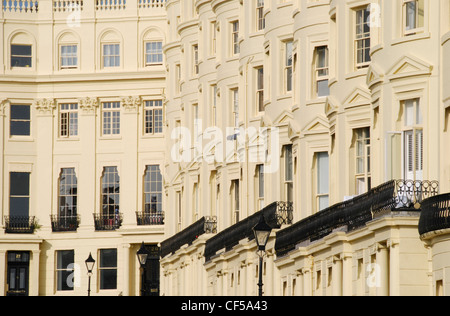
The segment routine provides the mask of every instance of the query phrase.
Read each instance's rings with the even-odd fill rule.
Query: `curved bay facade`
[[[0,270],[5,272],[5,281],[0,283],[0,295],[85,295],[88,285],[84,262],[91,252],[96,261],[92,281],[92,295],[257,295],[259,270],[257,248],[252,231],[262,214],[272,229],[262,270],[265,295],[447,295],[447,198],[443,194],[450,190],[447,155],[449,108],[450,0],[349,1],[345,0],[249,0],[85,1],[38,0],[0,3],[3,39],[0,70],[1,192]],[[137,252],[143,241],[150,253],[146,267],[154,270],[142,287]],[[74,274],[75,284],[66,281]]]

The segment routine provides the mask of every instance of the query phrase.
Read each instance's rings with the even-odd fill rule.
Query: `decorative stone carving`
[[[33,101],[33,106],[39,113],[40,114],[52,114],[54,109],[56,109],[57,104],[55,99],[38,99]]]
[[[81,110],[86,114],[95,114],[97,107],[98,109],[99,103],[97,98],[93,98],[87,97],[88,98],[79,99],[79,102]]]
[[[125,110],[126,112],[133,113],[137,112],[138,107],[141,105],[141,98],[138,96],[130,96],[126,97],[122,97],[121,100],[122,106]]]

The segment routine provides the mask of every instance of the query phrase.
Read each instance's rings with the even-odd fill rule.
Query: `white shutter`
[[[404,142],[405,146],[404,151],[404,159],[405,175],[405,179],[408,180],[414,180],[414,139],[413,131],[406,131],[404,135]]]
[[[422,180],[423,176],[423,130],[415,130],[415,166],[416,180]]]

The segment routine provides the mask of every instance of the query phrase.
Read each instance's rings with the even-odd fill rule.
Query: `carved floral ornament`
[[[55,99],[37,99],[33,101],[32,106],[41,114],[51,114],[56,107],[57,104]]]
[[[141,98],[138,96],[129,96],[127,97],[122,97],[121,100],[121,104],[124,109],[128,112],[136,112],[138,108],[141,104]]]
[[[79,102],[80,108],[83,112],[93,114],[95,113],[96,109],[99,105],[99,102],[97,98],[92,98],[89,97],[85,98],[79,99]]]

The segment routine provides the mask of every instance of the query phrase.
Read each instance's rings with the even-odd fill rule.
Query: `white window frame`
[[[256,109],[257,113],[262,113],[265,111],[264,106],[264,69],[263,65],[255,68],[255,73],[256,81],[255,79],[256,101]]]
[[[403,172],[405,180],[416,180],[420,181],[423,180],[424,152],[423,143],[424,145],[424,138],[423,119],[421,105],[421,98],[415,98],[413,99],[403,100],[402,103],[404,114],[403,143]],[[411,107],[411,111],[407,110]]]
[[[329,173],[329,167],[330,157],[328,152],[318,152],[315,154],[316,166],[316,210],[319,212],[324,210],[330,206],[329,193],[329,186],[330,182]],[[326,192],[321,190],[321,185],[320,180],[322,176],[326,176],[327,185],[323,187],[327,187]],[[326,155],[328,164],[326,167],[325,165],[323,170],[320,161],[321,161],[320,157]],[[323,206],[321,202],[327,199],[327,203]]]
[[[354,130],[355,144],[355,191],[357,195],[363,194],[371,189],[371,161],[370,163],[371,155],[371,147],[370,128],[360,128]],[[365,184],[363,189],[359,187],[359,183]]]
[[[120,136],[121,110],[121,103],[118,101],[110,101],[106,102],[102,102],[102,136]],[[119,118],[115,122],[114,118]],[[105,124],[109,124],[111,126],[105,126]],[[107,107],[108,103],[112,106]],[[106,117],[105,114],[109,114]]]
[[[356,69],[360,69],[365,68],[369,66],[371,61],[370,51],[371,47],[371,32],[369,23],[370,11],[370,5],[368,6],[359,8],[355,10],[355,37],[354,50],[355,54],[354,58],[356,67]],[[368,50],[369,54],[368,60],[366,60],[366,56]],[[361,60],[359,60],[359,56],[362,56]],[[365,30],[367,26],[368,30]],[[368,40],[368,46],[366,44]],[[359,53],[362,52],[362,55]]]
[[[163,65],[164,61],[163,51],[162,47],[163,43],[161,40],[149,40],[144,43],[144,63],[146,67],[151,66]],[[152,48],[149,52],[148,47],[148,45],[152,46],[152,44],[161,45],[161,48],[156,47],[154,52]],[[154,62],[152,61],[149,62],[148,59],[149,56],[157,56],[158,60]]]
[[[78,69],[79,53],[78,44],[74,43],[65,43],[59,45],[59,50],[60,56],[59,60],[60,64],[60,68],[61,70],[68,69]],[[69,47],[73,48],[73,47],[77,48],[75,53],[72,52],[65,56],[63,54],[63,47]],[[69,65],[64,65],[63,59],[64,60],[65,59],[75,61],[75,64]]]
[[[121,57],[121,44],[118,42],[109,42],[107,43],[102,43],[101,48],[101,56],[102,56],[101,60],[102,64],[102,68],[107,69],[112,68],[116,68],[121,67],[121,62],[122,64]],[[117,54],[114,53],[114,54],[105,55],[105,46],[118,46],[119,53]],[[112,65],[106,66],[105,63],[105,58],[113,58],[114,60],[114,65],[110,66]],[[116,62],[116,58],[118,57],[119,64],[117,66]]]
[[[164,111],[163,110],[163,100],[148,100],[144,102],[144,135],[149,135],[162,134],[163,132]]]
[[[234,56],[240,54],[239,34],[240,26],[239,20],[235,20],[235,21],[230,22],[231,26],[231,55]]]
[[[78,121],[79,117],[78,112],[79,107],[78,103],[60,103],[59,106],[60,112],[59,119],[59,138],[69,138],[78,136]]]
[[[264,0],[255,0],[256,2],[256,29],[257,31],[261,31],[265,29],[265,25],[264,8]]]
[[[294,41],[290,40],[284,42],[284,89],[286,93],[292,92],[293,88],[293,63],[294,59],[293,50],[293,42]]]
[[[192,44],[192,55],[193,75],[196,76],[199,74],[199,46],[198,44],[194,44],[193,46]]]
[[[423,9],[425,10],[425,0],[402,0],[402,14],[403,20],[402,18],[403,35],[406,36],[414,35],[418,33],[423,33],[425,29],[425,12],[423,12],[422,21],[423,25],[419,25],[420,21],[420,2],[422,2]],[[415,3],[415,11],[414,24],[413,26],[407,25],[408,21],[408,7],[413,3]]]
[[[327,89],[326,93],[321,93],[319,88],[319,84],[326,81],[328,86],[329,78],[329,49],[327,45],[323,45],[315,47],[314,52],[314,88],[315,94],[317,98],[321,97],[325,97],[329,95],[329,89]],[[320,50],[325,50],[323,64],[322,66],[320,62],[320,57],[322,57],[322,54],[320,54]]]

